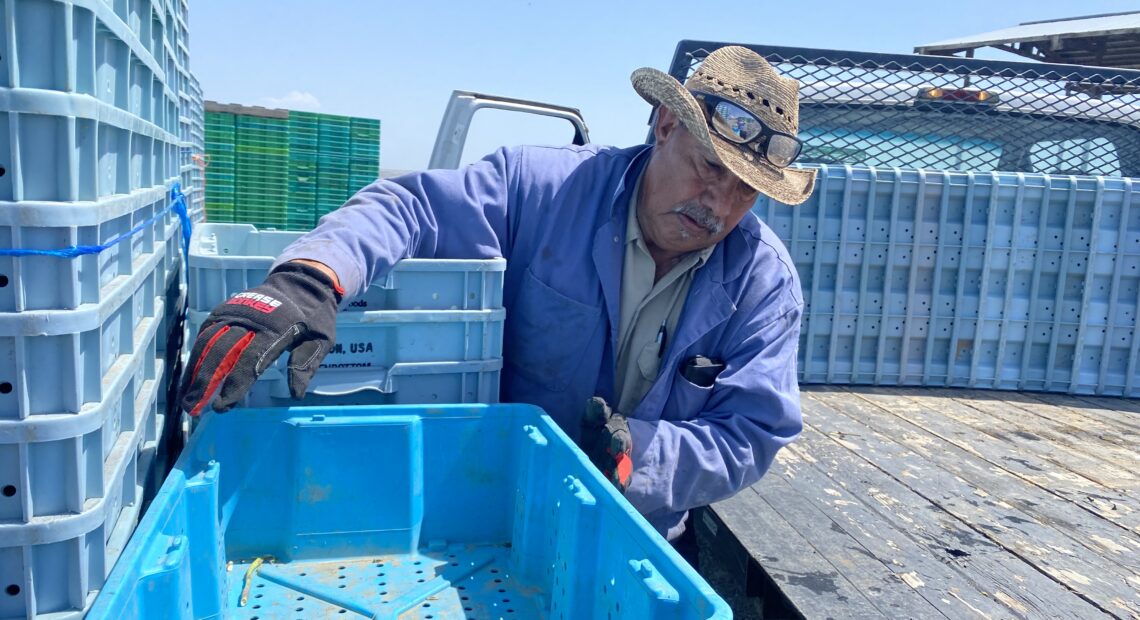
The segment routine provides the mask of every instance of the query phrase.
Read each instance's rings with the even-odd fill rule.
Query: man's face
[[[656,146],[642,185],[642,193],[638,203],[638,220],[648,246],[655,257],[673,258],[714,245],[722,239],[738,224],[754,203],[758,193],[705,152],[693,136],[666,107],[661,107],[655,127]]]

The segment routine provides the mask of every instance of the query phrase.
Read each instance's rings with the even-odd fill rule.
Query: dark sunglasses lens
[[[785,135],[775,134],[768,141],[766,151],[766,155],[770,162],[779,167],[785,167],[793,163],[800,153],[801,147],[801,143],[795,139]]]
[[[722,137],[735,142],[743,143],[751,140],[761,133],[763,127],[752,114],[730,102],[722,101],[715,106],[712,116],[712,122],[715,129]]]

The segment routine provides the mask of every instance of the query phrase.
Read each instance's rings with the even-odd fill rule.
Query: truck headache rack
[[[1140,71],[1025,62],[994,61],[964,58],[885,54],[756,45],[743,45],[766,57],[780,72],[801,82],[800,136],[806,143],[800,162],[949,170],[995,171],[1140,177]],[[685,40],[678,44],[669,73],[682,83],[710,52],[729,43]]]

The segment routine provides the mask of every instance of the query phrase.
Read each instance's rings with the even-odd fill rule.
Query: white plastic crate
[[[351,312],[382,310],[486,310],[502,308],[502,292],[506,261],[502,259],[470,260],[405,259],[397,263],[386,279],[372,284],[364,295],[349,302],[345,310]],[[263,282],[275,258],[290,244],[303,234],[298,232],[260,231],[247,224],[201,224],[194,228],[188,262],[190,309],[208,311],[234,294]]]
[[[153,317],[142,320],[134,335],[132,353],[115,363],[104,379],[104,397],[98,401],[86,403],[78,413],[66,412],[36,415],[24,420],[4,420],[0,422],[0,522],[30,522],[37,518],[80,512],[91,499],[101,497],[113,481],[104,477],[104,464],[122,434],[136,432],[135,421],[142,418],[135,409],[139,396],[153,383],[161,383],[163,365],[156,349],[159,319]]]
[[[0,618],[81,618],[84,611],[90,606],[137,524],[143,489],[138,485],[140,447],[152,441],[157,434],[156,405],[158,381],[147,381],[134,403],[136,432],[120,434],[102,468],[102,477],[108,481],[106,492],[100,497],[88,500],[79,513],[60,516],[37,517],[28,523],[0,521],[0,586],[5,594],[0,597]]]
[[[69,258],[54,256],[0,256],[0,312],[10,312],[75,309],[114,297],[127,280],[151,268],[155,253],[171,256],[169,245],[178,217],[169,211],[165,188],[160,187],[93,203],[0,203],[0,246],[9,249],[53,251],[76,246],[104,246],[118,238],[123,239],[102,251]]]
[[[984,174],[821,166],[815,192],[802,206],[788,207],[761,198],[753,209],[785,243],[801,277],[806,305],[802,323],[799,368],[801,381],[907,385],[939,385],[1135,396],[1140,393],[1140,188],[1130,179],[995,173]]]
[[[164,287],[165,274],[158,271],[162,252],[155,252],[128,278],[97,304],[86,305],[76,310],[55,311],[51,310],[0,314],[0,421],[21,421],[37,415],[82,411],[87,404],[104,400],[107,392],[106,380],[115,364],[124,363],[142,341],[138,335],[148,319],[158,319],[157,311],[163,307],[158,294]]]

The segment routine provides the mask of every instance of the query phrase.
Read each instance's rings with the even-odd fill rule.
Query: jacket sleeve
[[[704,410],[693,419],[680,421],[652,421],[629,419],[633,448],[634,473],[625,497],[643,514],[681,512],[726,498],[757,481],[767,470],[779,449],[793,440],[802,429],[796,362],[802,304],[798,303],[778,316],[755,314],[745,321],[732,338],[736,344],[725,360],[726,366],[716,381]]]
[[[362,293],[372,281],[387,274],[395,263],[404,258],[509,258],[510,244],[508,205],[512,193],[517,192],[517,176],[514,164],[517,154],[507,149],[500,149],[482,160],[459,170],[433,170],[375,182],[359,191],[342,207],[321,218],[319,225],[286,248],[273,265],[296,259],[316,260],[329,266],[338,275],[347,300]]]

